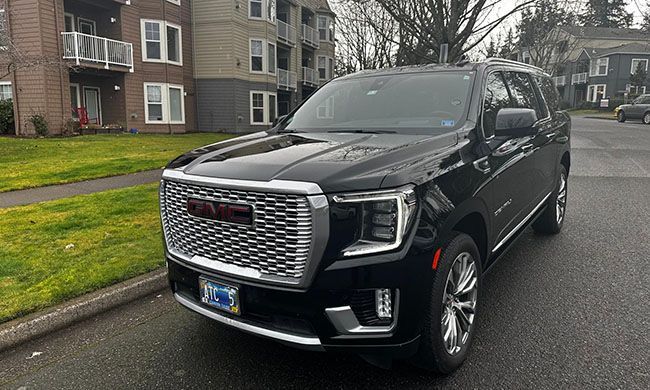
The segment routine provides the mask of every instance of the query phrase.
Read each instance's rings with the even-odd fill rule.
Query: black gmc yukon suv
[[[565,216],[570,160],[570,118],[559,110],[557,92],[549,76],[537,68],[504,60],[488,60],[482,63],[422,66],[360,72],[327,83],[271,129],[196,149],[172,161],[165,170],[160,188],[160,202],[170,283],[175,299],[184,306],[226,325],[309,350],[350,351],[381,365],[395,358],[411,358],[416,365],[442,373],[453,372],[465,359],[474,334],[482,276],[530,223],[538,233],[552,234],[560,232]]]

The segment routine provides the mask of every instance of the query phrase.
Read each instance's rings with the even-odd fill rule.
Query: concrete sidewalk
[[[163,170],[158,169],[130,174],[90,180],[74,183],[48,186],[44,187],[0,193],[0,208],[4,208],[23,205],[64,198],[82,194],[88,194],[113,189],[122,188],[151,183],[159,181]]]

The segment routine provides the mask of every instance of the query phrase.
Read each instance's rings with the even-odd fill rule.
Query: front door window
[[[90,87],[84,88],[84,93],[85,105],[87,113],[89,123],[101,125],[101,108],[100,97],[98,88]]]

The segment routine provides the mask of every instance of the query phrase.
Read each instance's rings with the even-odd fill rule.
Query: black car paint
[[[483,138],[479,119],[484,81],[490,71],[517,70],[529,73],[538,72],[524,66],[482,65],[472,67],[477,73],[465,125],[456,131],[436,136],[385,134],[277,133],[281,123],[274,129],[200,148],[176,159],[168,167],[193,175],[264,181],[276,179],[316,182],[330,198],[335,193],[393,188],[410,183],[416,185],[418,211],[403,245],[395,252],[343,259],[341,255],[342,244],[336,237],[345,221],[330,220],[330,240],[313,282],[307,289],[300,290],[279,286],[268,286],[226,275],[221,275],[187,264],[167,253],[170,280],[173,290],[198,298],[198,276],[203,275],[236,283],[240,286],[243,319],[269,321],[274,317],[306,321],[328,350],[345,350],[360,353],[389,353],[394,356],[408,356],[416,347],[427,302],[428,282],[435,271],[432,267],[433,254],[443,240],[457,229],[472,235],[480,251],[484,270],[488,269],[516,238],[516,233],[495,252],[494,247],[526,216],[532,216],[518,233],[534,219],[533,210],[555,186],[558,166],[562,163],[569,169],[570,118],[563,112],[551,112],[549,117],[536,122],[537,135],[532,136]],[[394,288],[400,291],[398,324],[391,333],[383,335],[338,335],[324,315],[324,308],[345,305],[354,291],[373,288]]]

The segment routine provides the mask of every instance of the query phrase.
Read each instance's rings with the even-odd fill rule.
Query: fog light
[[[378,319],[388,319],[392,318],[392,306],[391,289],[375,289],[376,311]]]

